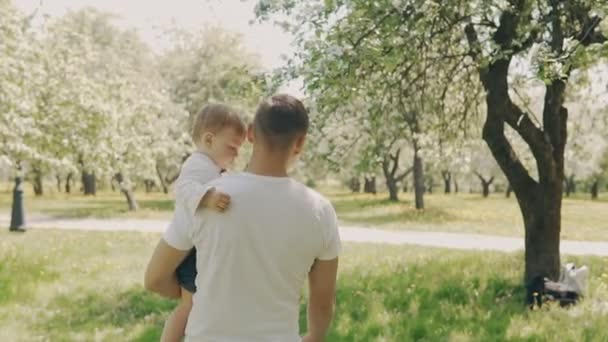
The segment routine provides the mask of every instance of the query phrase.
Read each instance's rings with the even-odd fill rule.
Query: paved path
[[[416,245],[471,250],[488,250],[510,252],[524,249],[524,238],[519,238],[487,235],[456,233],[409,231],[394,231],[343,225],[340,229],[342,241],[395,244],[400,245],[411,244]],[[169,222],[165,220],[137,219],[60,219],[35,215],[28,218],[27,225],[29,229],[64,229],[102,231],[125,231],[162,232]],[[565,254],[578,255],[593,255],[608,256],[608,242],[569,241],[565,240],[561,242],[561,252]],[[8,213],[0,213],[0,228],[5,228],[9,226],[10,220]]]

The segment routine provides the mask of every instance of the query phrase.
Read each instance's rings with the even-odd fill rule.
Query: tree
[[[387,135],[388,147],[392,139],[407,141],[414,152],[412,158],[414,187],[416,195],[416,208],[424,208],[424,164],[421,156],[426,135],[435,129],[439,122],[453,119],[452,114],[457,113],[464,117],[475,98],[476,92],[463,92],[464,96],[447,98],[449,88],[458,87],[471,82],[467,74],[459,74],[460,62],[466,55],[457,55],[441,60],[437,58],[437,49],[430,42],[443,34],[439,31],[429,31],[427,36],[403,35],[427,20],[422,13],[417,13],[415,6],[402,6],[398,3],[359,1],[346,2],[332,1],[304,1],[300,2],[260,1],[257,7],[258,16],[265,20],[275,13],[287,14],[291,19],[285,26],[295,34],[300,50],[292,62],[293,73],[303,78],[308,92],[317,102],[319,111],[325,115],[331,115],[341,107],[357,100],[363,100],[375,110],[349,113],[364,121],[368,115],[371,122],[378,111],[382,113],[385,129],[398,129],[397,135]],[[389,165],[399,160],[397,152],[385,147],[380,157],[391,198],[396,196],[395,177],[390,174],[393,168]],[[448,128],[460,128],[457,124]]]
[[[563,105],[568,78],[572,71],[578,67],[580,61],[589,55],[598,43],[603,43],[605,39],[598,26],[602,18],[592,12],[595,6],[605,6],[604,2],[578,1],[538,1],[510,0],[503,3],[480,1],[475,11],[462,16],[460,11],[453,12],[451,22],[463,29],[468,43],[470,54],[477,64],[479,77],[486,92],[487,115],[483,130],[483,137],[512,187],[522,211],[526,233],[525,278],[527,283],[539,277],[558,278],[560,270],[559,242],[560,238],[562,190],[564,175],[564,154],[567,138],[568,109]],[[514,59],[534,49],[534,62],[538,76],[545,82],[545,97],[541,123],[537,124],[531,118],[531,114],[523,110],[512,101],[509,92],[509,67]],[[538,181],[533,178],[518,157],[511,144],[505,135],[505,123],[515,130],[527,144],[538,165]]]

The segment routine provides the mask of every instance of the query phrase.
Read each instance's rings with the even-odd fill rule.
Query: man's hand
[[[225,193],[217,191],[215,188],[210,188],[205,194],[201,200],[199,208],[208,208],[216,210],[219,212],[223,212],[229,208],[230,203],[231,199],[229,195]]]

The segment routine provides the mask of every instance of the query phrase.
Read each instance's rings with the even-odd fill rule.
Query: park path
[[[353,242],[381,243],[397,245],[415,245],[470,250],[485,250],[509,252],[523,250],[524,246],[523,238],[461,233],[429,232],[415,231],[394,231],[347,225],[341,225],[340,230],[342,240]],[[57,229],[103,231],[120,231],[163,232],[169,221],[157,219],[97,219],[93,218],[73,219],[64,219],[38,215],[28,216],[27,227],[31,229]],[[575,255],[591,255],[608,256],[608,242],[574,241],[562,240],[561,245],[561,253]],[[10,216],[5,212],[0,212],[0,227],[5,228],[9,226]]]

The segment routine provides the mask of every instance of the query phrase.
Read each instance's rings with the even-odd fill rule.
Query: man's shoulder
[[[300,182],[295,181],[298,185],[300,191],[305,195],[307,200],[311,202],[317,209],[325,210],[329,209],[333,210],[333,206],[329,200],[323,195],[319,192],[307,186]]]

